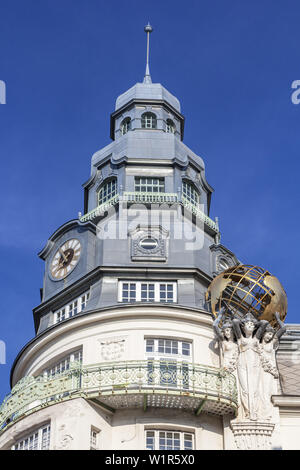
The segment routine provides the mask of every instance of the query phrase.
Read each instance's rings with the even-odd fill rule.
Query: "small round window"
[[[158,242],[156,239],[149,237],[142,239],[139,244],[141,248],[149,250],[153,250],[153,249],[157,248],[158,244]]]
[[[223,259],[221,258],[218,263],[219,267],[220,270],[224,271],[229,268],[229,266],[227,262]]]

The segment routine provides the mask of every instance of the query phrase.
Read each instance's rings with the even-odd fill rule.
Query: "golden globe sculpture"
[[[257,320],[267,320],[272,326],[276,327],[277,323],[274,314],[278,312],[283,322],[287,313],[287,297],[283,287],[277,278],[269,273],[268,271],[256,266],[246,265],[237,265],[224,271],[213,279],[206,292],[206,300],[210,302],[211,310],[216,318],[222,306],[225,318],[234,316],[241,319],[248,314],[252,314]]]

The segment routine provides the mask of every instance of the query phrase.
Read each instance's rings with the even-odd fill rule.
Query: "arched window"
[[[116,196],[117,192],[117,181],[116,179],[112,179],[101,186],[99,191],[98,194],[98,205],[100,205],[106,202],[115,196]]]
[[[176,128],[174,122],[170,119],[167,119],[166,122],[166,132],[169,133],[173,133],[174,135]]]
[[[200,197],[198,192],[192,183],[186,182],[188,181],[183,181],[182,190],[182,196],[191,203],[195,205],[199,204]]]
[[[150,112],[146,112],[148,113],[144,113],[141,118],[141,127],[147,129],[156,129],[157,127],[157,119],[155,114]]]
[[[131,119],[128,117],[121,122],[120,129],[122,135],[125,135],[131,128]]]

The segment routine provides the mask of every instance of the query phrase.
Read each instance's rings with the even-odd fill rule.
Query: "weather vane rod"
[[[150,40],[150,33],[154,30],[148,21],[148,25],[147,25],[143,28],[147,35],[147,54],[146,67],[146,71],[144,79],[144,83],[152,83],[152,82],[149,69],[149,58]]]

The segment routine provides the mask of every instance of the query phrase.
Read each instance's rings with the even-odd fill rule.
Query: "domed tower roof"
[[[118,110],[133,100],[161,100],[165,101],[180,113],[181,111],[180,103],[178,99],[159,83],[145,82],[145,78],[143,83],[137,83],[132,87],[117,98],[115,108],[116,112]]]

